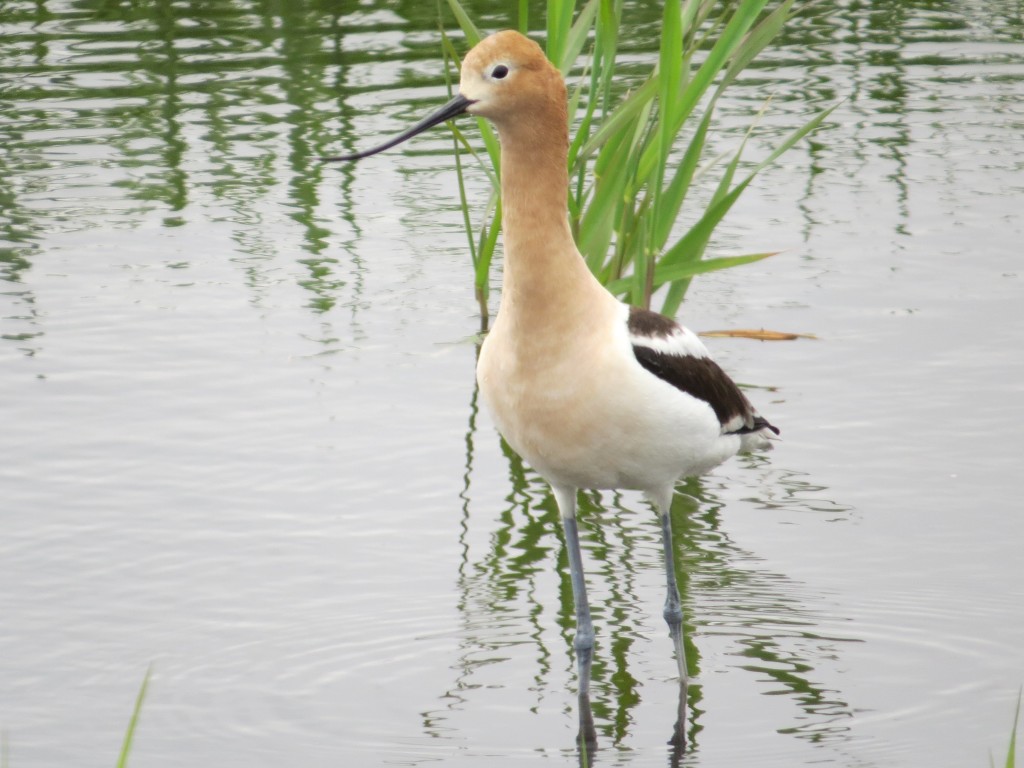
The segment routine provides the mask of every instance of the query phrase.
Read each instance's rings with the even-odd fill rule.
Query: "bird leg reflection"
[[[576,739],[577,743],[579,760],[581,768],[586,768],[593,764],[597,746],[597,739],[596,732],[589,694],[580,691],[578,698],[579,731]],[[586,673],[589,677],[590,671],[590,662],[588,657]]]
[[[688,687],[686,679],[681,679],[679,683],[679,693],[676,720],[673,727],[673,733],[668,742],[671,748],[669,765],[673,768],[679,765],[682,758],[686,751],[687,742],[686,735],[688,704]]]

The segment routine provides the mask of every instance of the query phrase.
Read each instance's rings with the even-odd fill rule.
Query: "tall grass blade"
[[[561,70],[563,66],[563,58],[567,50],[569,34],[572,24],[572,19],[575,3],[570,0],[550,0],[547,4],[547,43],[546,52],[549,59]]]
[[[486,172],[492,188],[492,199],[478,229],[478,240],[469,244],[474,268],[474,285],[481,316],[481,329],[485,331],[489,323],[488,303],[490,270],[501,226],[500,181],[500,146],[492,125],[483,118],[475,118],[490,162],[485,163],[458,128],[451,122],[447,123],[457,143],[479,161]],[[458,0],[447,0],[447,4],[452,11],[470,46],[475,45],[483,37]],[[473,228],[469,221],[470,202],[467,195],[461,163],[456,164],[464,222],[468,235],[472,241]],[[442,44],[446,55],[454,61],[459,61],[449,38],[442,30]],[[522,2],[519,7],[521,23],[528,18],[528,7]]]
[[[451,121],[449,121],[454,147],[454,156],[459,194],[463,217],[463,221],[471,256],[472,263],[476,272],[479,259],[472,232],[472,225],[469,212],[470,208],[464,178],[461,155],[459,148],[460,134]],[[444,73],[446,89],[450,99],[453,95],[453,86],[449,66],[450,61],[458,62],[458,57],[443,26],[439,24],[444,58]],[[438,12],[440,21],[440,0],[438,0]]]
[[[517,29],[520,33],[526,35],[529,29],[529,0],[519,0],[517,17],[518,21]]]
[[[670,234],[671,228],[678,217],[694,177],[698,163],[703,153],[712,114],[712,106],[710,104],[689,143],[683,157],[662,197],[663,214],[659,222],[659,226],[653,234],[659,249],[663,249]]]
[[[577,165],[590,157],[611,138],[623,130],[626,125],[636,118],[639,112],[648,106],[657,93],[658,87],[658,80],[656,74],[650,78],[638,89],[634,91],[604,119],[601,125],[583,146],[578,154]]]
[[[488,214],[484,221],[490,219],[490,224],[482,226],[479,250],[479,261],[475,273],[475,280],[478,293],[482,301],[486,301],[489,291],[489,273],[499,234],[501,228],[502,212],[500,195],[492,194],[488,207]],[[486,306],[484,312],[486,316]]]
[[[695,260],[702,258],[704,250],[714,230],[756,176],[796,143],[819,126],[838,105],[833,105],[820,113],[792,133],[782,142],[741,181],[728,192],[709,205],[701,219],[673,246],[667,250],[661,260],[662,264],[677,264],[682,261]],[[674,314],[678,311],[688,283],[671,285],[661,311],[668,314]],[[656,276],[655,282],[657,288],[658,282]]]
[[[794,131],[763,160],[756,166],[749,178],[751,179],[758,173],[770,165],[799,141],[819,127],[822,123],[840,104],[836,103],[819,113],[804,125]]]
[[[738,47],[717,89],[719,93],[726,88],[781,31],[785,23],[792,15],[791,11],[794,0],[786,0],[752,29]]]
[[[767,0],[746,0],[736,7],[735,11],[703,62],[676,101],[670,105],[662,104],[662,109],[671,110],[671,124],[675,133],[679,132],[683,124],[741,41],[743,36],[761,12]],[[657,160],[654,148],[649,146],[640,159],[639,178],[648,178]]]
[[[454,15],[467,40],[469,47],[475,46],[482,38],[482,34],[468,15],[458,0],[447,0],[448,4]]]
[[[140,713],[146,696],[147,690],[151,675],[152,667],[150,666],[147,670],[140,688],[125,736],[117,764],[117,768],[125,768],[131,750],[136,729],[138,725]]]
[[[777,255],[781,252],[766,252],[738,256],[718,257],[687,262],[676,265],[660,265],[655,269],[653,282],[655,288],[671,282],[689,279],[696,276],[724,269],[756,262]],[[626,292],[631,287],[631,278],[610,281],[606,286],[612,293],[621,294]]]
[[[560,69],[564,75],[568,75],[577,59],[580,55],[592,29],[599,9],[602,3],[598,0],[588,0],[578,14],[569,31],[562,59],[563,59]]]
[[[1016,764],[1015,752],[1016,750],[1016,738],[1018,725],[1020,720],[1021,701],[1022,695],[1019,691],[1015,712],[1013,728],[1011,734],[1005,766],[1005,768],[1015,768]]]
[[[477,44],[482,38],[481,32],[472,21],[458,0],[447,0],[448,5],[453,12],[459,25],[466,37],[468,43],[471,47]],[[477,118],[476,120],[485,144],[495,169],[499,168],[500,158],[500,151],[497,139],[489,122],[482,118]],[[450,41],[445,34],[442,41],[443,46],[446,39],[452,60],[457,62],[459,60]]]
[[[672,225],[668,218],[672,203],[663,204],[663,191],[666,169],[677,132],[670,114],[670,107],[679,97],[683,85],[682,60],[679,54],[683,47],[682,9],[678,0],[666,0],[663,13],[663,21],[658,69],[660,77],[659,84],[659,111],[658,115],[656,163],[653,181],[652,214],[650,227],[644,227],[640,238],[644,286],[642,306],[649,306],[654,277],[653,255],[660,251],[657,235]]]
[[[485,162],[483,158],[467,139],[465,133],[452,123],[447,123],[454,139],[458,142],[458,146],[474,158],[487,177],[493,188],[497,190],[500,186],[498,177],[489,162]]]

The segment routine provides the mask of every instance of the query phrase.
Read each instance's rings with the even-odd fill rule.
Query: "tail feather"
[[[770,450],[774,448],[772,441],[776,436],[780,435],[780,430],[758,414],[754,414],[753,424],[737,431],[741,438],[741,452],[762,451]]]

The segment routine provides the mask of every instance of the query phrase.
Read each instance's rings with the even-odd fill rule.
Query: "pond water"
[[[10,766],[113,765],[145,670],[152,671],[131,765],[578,765],[572,601],[557,513],[544,483],[503,446],[477,399],[473,375],[479,319],[445,130],[355,167],[322,167],[316,156],[370,144],[406,126],[444,98],[434,4],[403,2],[106,2],[99,0],[6,0],[0,9],[0,724]],[[753,184],[712,245],[715,255],[780,249],[773,259],[695,280],[680,316],[695,330],[761,327],[816,336],[786,344],[710,338],[711,348],[785,437],[771,455],[738,459],[681,488],[674,511],[692,675],[685,755],[666,745],[676,716],[675,662],[663,620],[659,527],[636,494],[584,494],[580,522],[597,634],[592,696],[600,765],[982,766],[1004,754],[1024,673],[1024,523],[1018,486],[1024,404],[1024,11],[1016,0],[827,0],[797,21],[722,103],[714,141],[734,148],[769,93],[775,98],[748,152],[754,160],[816,110],[843,100],[825,128],[787,154]],[[622,41],[640,72],[658,45],[657,10],[627,5]],[[514,26],[504,2],[468,4],[484,29]],[[483,204],[487,180],[475,173],[469,192]]]

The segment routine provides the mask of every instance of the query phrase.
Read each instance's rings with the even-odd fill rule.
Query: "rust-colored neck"
[[[502,149],[501,176],[505,262],[501,314],[515,314],[521,323],[552,325],[579,315],[597,284],[579,253],[572,236],[567,214],[568,173],[567,168],[568,131],[564,103],[544,113],[524,116],[510,125],[498,125]]]

